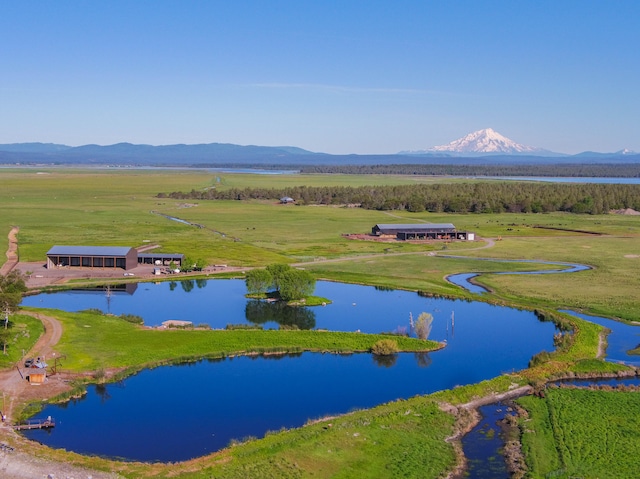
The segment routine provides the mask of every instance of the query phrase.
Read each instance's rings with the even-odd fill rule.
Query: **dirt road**
[[[7,420],[0,428],[0,437],[3,442],[10,444],[13,449],[0,449],[0,476],[4,479],[61,478],[114,479],[121,477],[116,474],[96,471],[66,463],[57,462],[36,456],[32,452],[36,446],[20,436],[10,427],[15,407],[25,401],[41,400],[61,393],[71,388],[63,374],[48,377],[45,384],[38,386],[32,386],[25,378],[29,370],[25,369],[18,365],[18,369],[14,368],[0,372],[0,391],[2,391],[6,410],[2,412],[7,415]],[[59,321],[52,317],[43,314],[26,312],[42,321],[45,331],[28,354],[29,357],[41,357],[50,363],[53,358],[56,345],[61,337],[63,329]]]
[[[19,227],[12,227],[8,235],[8,248],[6,254],[7,260],[5,264],[0,268],[0,275],[5,275],[12,271],[13,268],[17,265],[18,261],[18,248],[17,235],[19,231]]]
[[[8,422],[12,422],[14,408],[18,403],[35,399],[45,399],[70,388],[61,376],[48,377],[47,382],[40,386],[31,386],[25,378],[29,371],[19,366],[16,368],[0,371],[0,389],[5,395],[5,408],[3,412],[7,417]],[[62,336],[62,325],[55,318],[42,314],[25,312],[35,317],[43,323],[45,330],[44,334],[40,337],[32,349],[27,353],[27,357],[41,357],[48,361],[53,358],[54,348]]]

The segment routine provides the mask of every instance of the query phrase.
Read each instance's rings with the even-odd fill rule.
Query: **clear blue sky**
[[[475,130],[490,127],[517,142],[560,152],[640,150],[640,1],[540,0],[523,1],[323,0],[38,1],[7,0],[0,3],[0,143],[40,141],[72,145],[126,142],[154,144],[195,143],[224,143],[295,146],[330,153],[392,153],[444,144]]]

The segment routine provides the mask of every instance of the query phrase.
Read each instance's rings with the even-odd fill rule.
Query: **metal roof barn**
[[[450,223],[436,224],[438,223],[419,223],[417,224],[376,224],[372,229],[372,234],[377,235],[396,235],[401,232],[407,233],[408,232],[422,232],[445,233],[455,233],[456,229],[454,225]]]
[[[121,268],[126,270],[131,269],[136,267],[138,263],[138,255],[136,249],[129,247],[101,246],[65,246],[55,245],[47,253],[47,268],[74,267],[101,268]]]

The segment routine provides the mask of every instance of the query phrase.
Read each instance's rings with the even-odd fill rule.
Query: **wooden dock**
[[[29,420],[25,423],[12,426],[16,430],[46,429],[55,427],[55,420],[50,417],[46,419],[35,419]]]

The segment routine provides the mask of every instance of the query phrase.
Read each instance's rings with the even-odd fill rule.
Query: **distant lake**
[[[129,313],[142,315],[147,325],[156,325],[167,319],[185,319],[219,328],[229,323],[258,323],[277,328],[279,324],[297,324],[301,327],[345,331],[381,332],[409,327],[409,312],[416,318],[423,311],[434,315],[431,339],[448,342],[443,350],[427,354],[406,353],[378,359],[370,354],[340,355],[309,353],[291,356],[257,357],[240,357],[218,361],[201,361],[181,366],[168,366],[143,371],[122,383],[90,388],[86,397],[65,404],[46,406],[38,417],[54,416],[57,427],[48,432],[41,430],[25,432],[25,436],[49,445],[83,453],[147,461],[179,461],[213,452],[227,445],[231,439],[241,439],[248,435],[262,437],[269,430],[301,426],[309,419],[377,405],[388,401],[474,383],[512,371],[526,368],[531,357],[542,350],[553,351],[554,324],[539,322],[532,312],[478,302],[420,297],[418,293],[320,281],[315,292],[334,301],[325,307],[297,308],[297,313],[286,312],[275,305],[245,299],[245,282],[238,280],[210,280],[199,283],[140,283],[133,294],[114,293],[108,301],[103,291],[65,292],[29,296],[22,304],[75,311],[95,307],[116,314]]]
[[[584,183],[607,184],[640,184],[640,178],[625,178],[591,177],[512,177],[498,177],[478,176],[473,179],[487,179],[502,180],[525,181],[551,182],[555,183]]]

